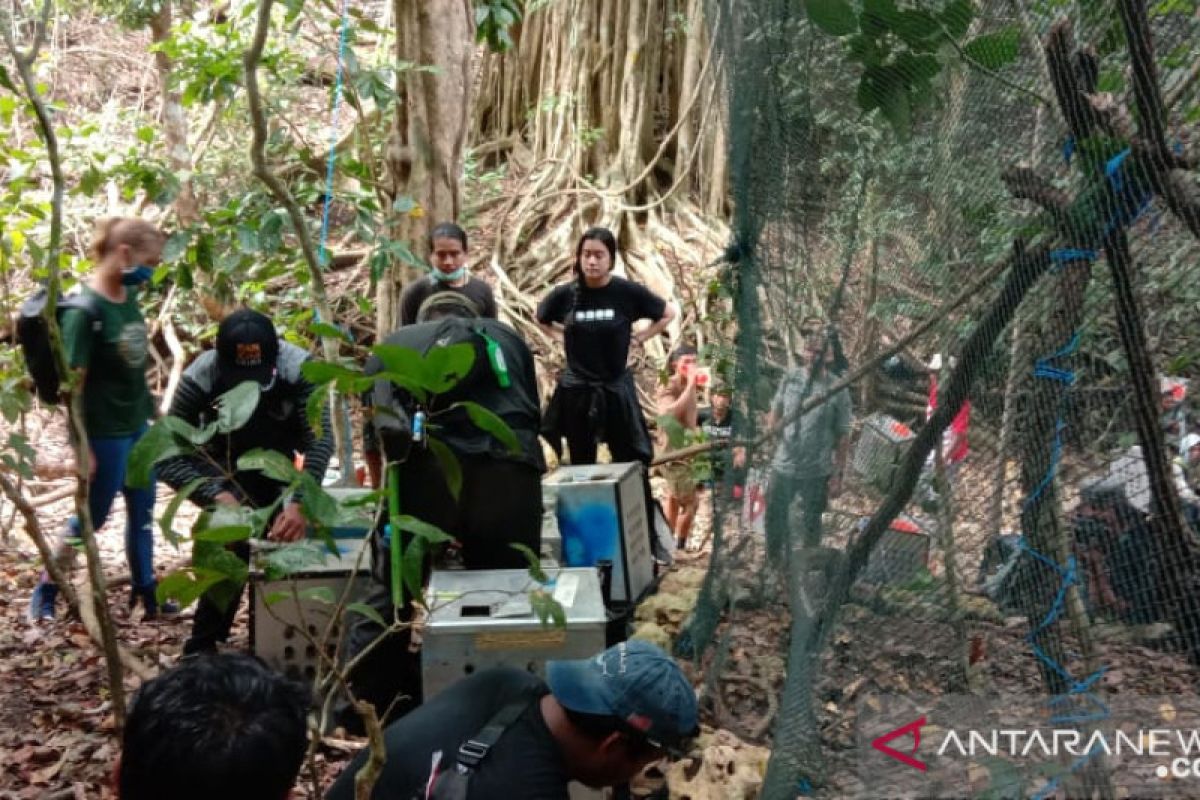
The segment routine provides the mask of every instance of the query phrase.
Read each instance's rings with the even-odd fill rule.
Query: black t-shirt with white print
[[[556,322],[564,324],[565,349],[568,367],[580,378],[591,381],[611,382],[625,373],[633,322],[643,319],[656,321],[662,318],[666,307],[666,302],[642,285],[613,275],[603,288],[589,288],[576,282],[556,286],[540,303],[537,310],[537,320],[544,324]]]

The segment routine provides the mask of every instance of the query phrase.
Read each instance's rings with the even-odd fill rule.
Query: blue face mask
[[[150,267],[143,265],[137,264],[122,273],[122,284],[125,286],[137,286],[147,281],[153,276],[154,272]]]
[[[435,281],[444,282],[454,282],[462,279],[466,274],[466,267],[465,265],[452,272],[447,273],[435,268],[431,273]]]

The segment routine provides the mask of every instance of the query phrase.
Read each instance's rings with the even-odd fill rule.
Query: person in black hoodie
[[[286,486],[259,471],[238,471],[237,460],[246,452],[259,448],[277,451],[292,459],[297,451],[304,456],[304,470],[320,484],[332,453],[333,444],[327,408],[319,437],[306,417],[306,405],[314,387],[301,375],[301,366],[310,354],[296,346],[280,340],[269,317],[248,309],[236,310],[219,325],[216,348],[202,354],[185,371],[168,413],[199,428],[216,418],[218,397],[245,381],[254,381],[262,387],[259,402],[250,420],[235,432],[215,436],[198,452],[168,459],[158,466],[158,476],[177,491],[197,479],[205,479],[188,498],[204,509],[219,503],[264,508],[276,503]],[[227,639],[237,611],[239,593],[223,609],[210,592],[199,599],[192,634],[184,647],[185,654],[216,651],[217,642]],[[269,525],[268,538],[278,541],[295,541],[305,536],[306,526],[298,497],[287,498]],[[242,541],[229,546],[244,562],[249,558],[249,543]]]

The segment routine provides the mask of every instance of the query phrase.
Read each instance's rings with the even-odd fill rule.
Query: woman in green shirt
[[[95,267],[83,292],[91,296],[94,315],[77,308],[65,312],[62,322],[63,339],[69,365],[83,374],[82,406],[90,446],[89,481],[89,510],[95,530],[102,528],[118,492],[123,493],[126,507],[126,553],[132,581],[131,607],[141,600],[147,619],[156,616],[159,610],[155,597],[156,582],[153,567],[153,528],[154,482],[142,489],[125,485],[126,462],[133,445],[145,431],[154,408],[146,378],[147,328],[137,302],[138,286],[149,278],[161,258],[165,237],[153,224],[136,218],[103,219],[97,227],[91,254]],[[44,572],[30,602],[29,619],[53,618],[57,588]],[[81,536],[77,519],[69,519],[57,552],[61,563],[69,563]]]

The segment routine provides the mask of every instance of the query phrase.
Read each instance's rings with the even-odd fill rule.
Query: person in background
[[[674,421],[685,434],[696,429],[698,425],[698,387],[697,350],[686,345],[678,348],[669,355],[667,366],[669,377],[667,383],[659,391],[657,402],[660,419],[659,434],[660,446],[664,452],[672,448],[664,418]],[[693,472],[692,463],[690,459],[662,464],[661,471],[666,481],[666,519],[676,538],[677,547],[682,550],[686,547],[698,505],[698,486]]]
[[[582,235],[576,249],[573,281],[556,286],[543,299],[536,310],[536,321],[549,336],[563,342],[567,360],[543,422],[543,433],[556,452],[560,452],[565,437],[571,464],[595,464],[598,441],[607,442],[614,463],[639,461],[648,466],[653,458],[653,448],[632,375],[627,366],[630,343],[642,344],[662,332],[676,315],[672,306],[644,286],[612,274],[617,256],[617,241],[607,228],[591,228]],[[649,320],[651,325],[634,333],[634,322]]]
[[[744,447],[738,446],[727,448],[733,437],[733,418],[730,392],[727,386],[717,385],[711,392],[711,407],[700,409],[699,416],[700,429],[708,441],[722,444],[713,455],[713,470],[712,485],[723,486],[728,482],[734,499],[740,499],[746,476],[746,452]]]
[[[448,799],[471,800],[568,800],[568,782],[575,780],[596,788],[624,784],[654,760],[685,754],[689,739],[698,734],[696,693],[676,663],[655,645],[634,639],[614,646],[594,657],[581,660],[547,662],[545,682],[525,670],[503,667],[480,671],[456,683],[384,731],[386,762],[371,795],[372,800]],[[364,750],[351,762],[326,794],[327,800],[354,800],[354,779],[369,755]],[[488,745],[460,752],[466,743],[485,739]]]
[[[1200,493],[1200,434],[1190,433],[1183,437],[1181,448],[1181,461],[1185,481],[1194,493]]]
[[[280,339],[269,317],[249,309],[238,309],[227,316],[219,325],[215,349],[202,353],[185,371],[168,413],[200,429],[217,418],[219,396],[246,381],[257,383],[262,392],[252,416],[239,430],[214,436],[197,452],[166,459],[158,466],[161,479],[178,492],[196,479],[204,479],[188,498],[203,509],[218,504],[264,508],[277,504],[286,485],[259,471],[236,468],[241,455],[258,448],[279,452],[292,461],[297,451],[303,454],[304,470],[320,485],[334,448],[328,409],[324,409],[320,435],[310,426],[305,408],[315,387],[302,376],[301,367],[310,355],[302,349]],[[227,639],[236,616],[241,590],[239,586],[231,601],[221,604],[217,587],[199,599],[191,635],[184,647],[184,653],[215,652],[218,642]],[[307,526],[298,495],[284,499],[268,527],[268,539],[289,543],[305,537]],[[228,547],[244,561],[249,561],[250,543],[241,540]]]
[[[434,226],[429,236],[431,271],[428,275],[409,284],[403,291],[400,299],[401,325],[415,324],[420,306],[432,295],[443,292],[454,292],[470,299],[477,309],[480,316],[493,319],[497,318],[497,307],[491,287],[486,282],[470,275],[467,270],[468,240],[466,232],[455,223],[443,222]]]
[[[792,500],[799,498],[802,508],[800,538],[803,548],[813,548],[819,545],[822,532],[822,516],[829,498],[840,495],[842,474],[846,462],[852,407],[848,389],[843,388],[822,404],[802,414],[800,410],[806,399],[824,395],[848,368],[836,331],[830,328],[826,333],[811,323],[804,332],[807,366],[796,367],[787,372],[777,390],[767,417],[768,429],[780,433],[768,486],[766,521],[768,554],[774,558],[786,557],[792,548],[789,515]]]
[[[958,412],[943,432],[941,452],[946,492],[952,497],[955,480],[969,452],[968,434],[971,408],[970,398],[964,400]],[[942,502],[937,477],[937,453],[932,451],[923,466],[916,493],[923,509],[932,512]],[[942,357],[940,353],[934,355],[928,364],[929,380],[928,400],[925,411],[926,420],[930,419],[938,407],[939,393],[939,373],[942,368]],[[955,368],[956,360],[951,355],[948,367]]]
[[[88,505],[93,529],[99,531],[105,523],[117,493],[124,495],[126,520],[125,547],[131,580],[130,609],[142,603],[145,619],[154,619],[160,610],[155,594],[157,584],[153,564],[153,527],[154,485],[136,489],[125,484],[128,457],[134,445],[143,435],[154,412],[154,402],[146,378],[148,343],[146,324],[138,304],[139,286],[149,279],[161,259],[166,236],[150,222],[134,218],[110,218],[97,223],[90,254],[95,266],[83,291],[96,311],[94,318],[82,309],[69,309],[62,317],[62,334],[68,365],[81,374],[83,422],[88,438]],[[53,619],[58,588],[43,571],[29,602],[28,620]],[[56,561],[65,568],[69,568],[81,543],[79,521],[72,516],[61,533],[56,549]]]
[[[1082,568],[1087,605],[1093,614],[1109,613],[1127,622],[1142,624],[1155,621],[1164,610],[1158,587],[1162,584],[1154,553],[1157,549],[1153,531],[1146,516],[1127,500],[1122,485],[1110,479],[1086,484],[1080,489],[1080,501],[1073,518],[1075,551]]]
[[[131,704],[122,737],[122,751],[114,775],[119,800],[284,800],[290,796],[307,750],[307,715],[311,697],[307,689],[270,670],[259,659],[242,653],[190,657],[140,687]]]

